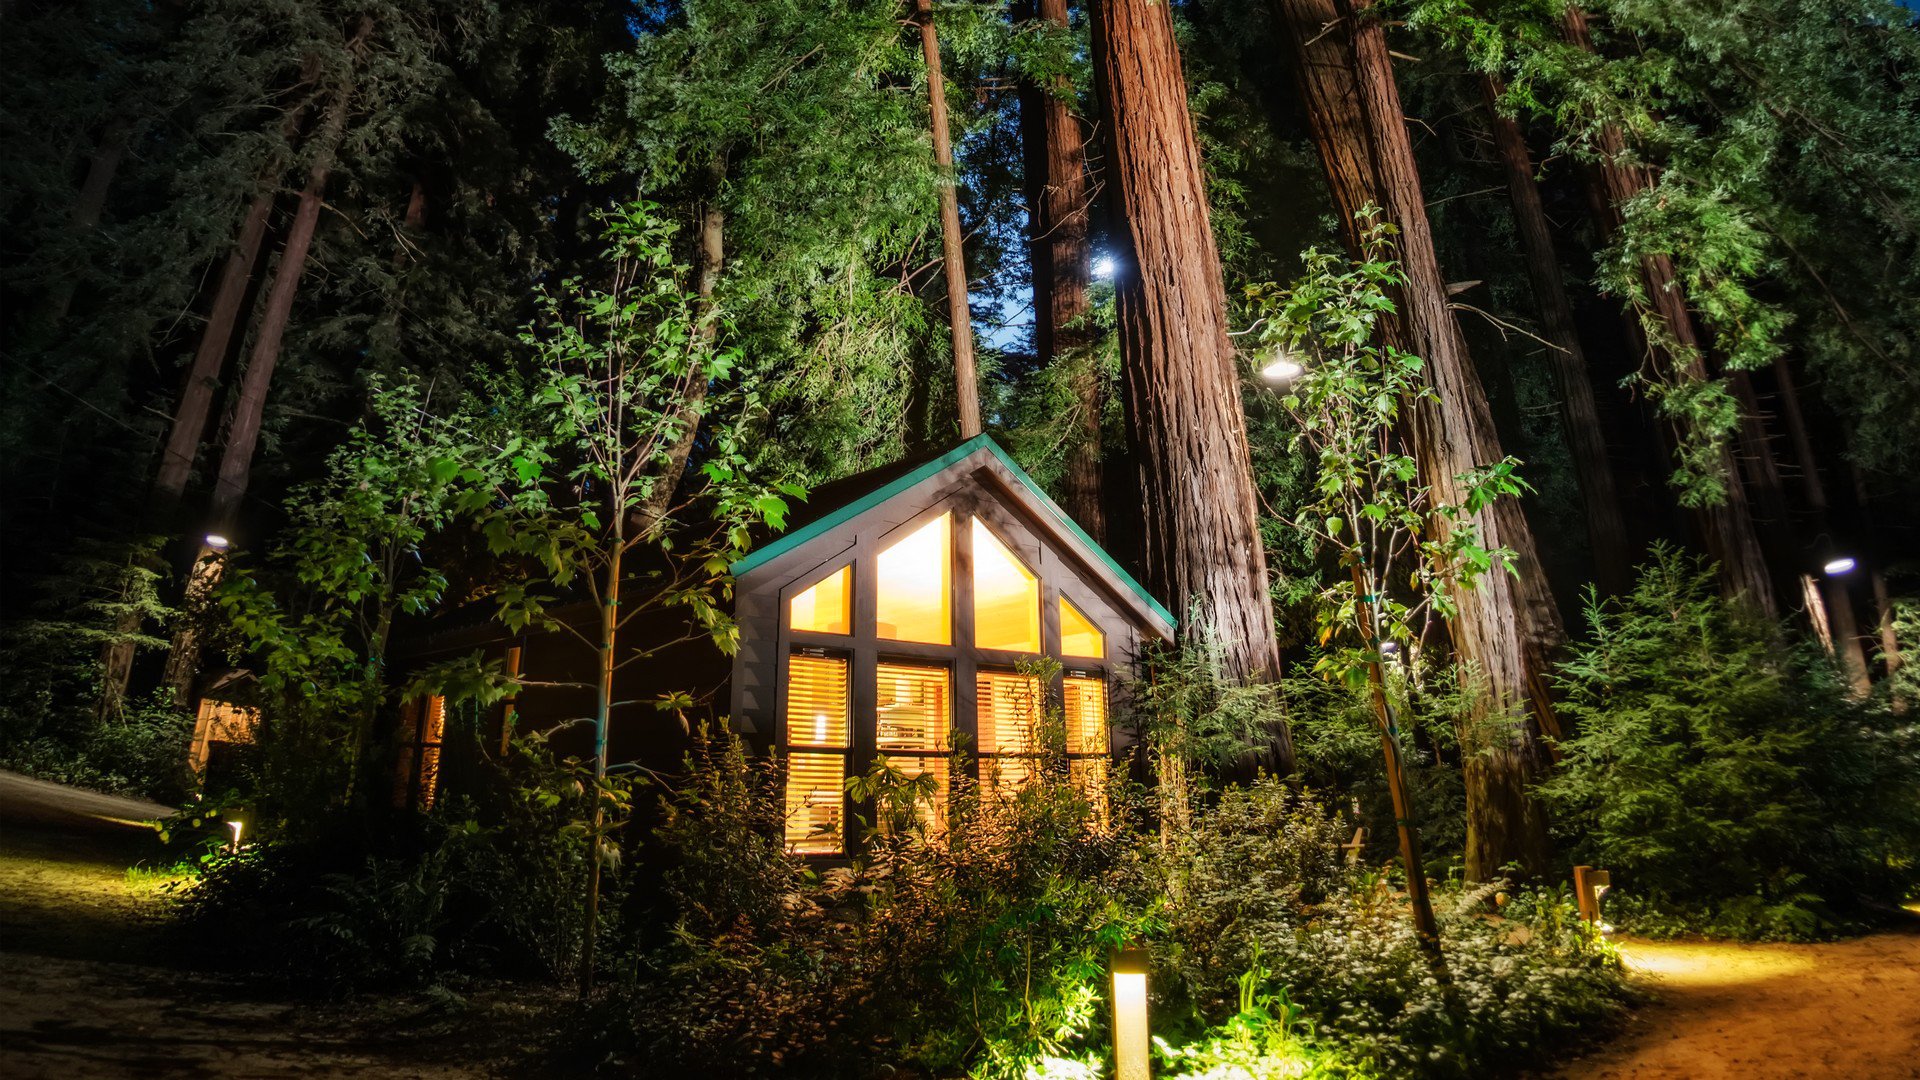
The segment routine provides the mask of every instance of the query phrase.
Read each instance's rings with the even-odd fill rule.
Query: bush
[[[1874,904],[1897,905],[1920,881],[1920,728],[1878,698],[1856,700],[1826,653],[1718,597],[1704,562],[1660,549],[1629,595],[1603,603],[1589,596],[1587,616],[1591,629],[1560,670],[1564,718],[1574,735],[1563,743],[1564,765],[1540,788],[1575,859],[1611,870],[1610,918],[1648,932],[1699,931],[1745,938],[1803,938],[1833,933],[1855,922]]]
[[[169,694],[163,693],[126,704],[119,716],[103,719],[96,717],[89,697],[83,706],[49,711],[48,721],[37,730],[11,731],[0,751],[0,765],[38,778],[112,794],[142,797],[171,804],[183,800],[195,783],[187,762],[194,720],[173,708]]]
[[[1169,851],[1160,864],[1170,899],[1167,940],[1156,951],[1177,982],[1179,1004],[1199,1018],[1246,1006],[1245,972],[1259,972],[1260,994],[1291,1002],[1311,1042],[1386,1075],[1469,1076],[1524,1061],[1616,1011],[1623,1000],[1623,980],[1616,960],[1580,926],[1568,896],[1551,892],[1519,894],[1492,915],[1487,909],[1499,886],[1435,894],[1451,991],[1435,977],[1415,938],[1407,905],[1382,875],[1346,866],[1335,857],[1348,826],[1308,797],[1270,779],[1249,788],[1224,792],[1214,805],[1196,814],[1188,842]]]

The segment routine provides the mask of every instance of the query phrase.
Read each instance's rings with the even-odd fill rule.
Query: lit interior
[[[843,635],[850,633],[851,587],[851,567],[842,567],[792,598],[790,605],[790,629],[828,634]]]
[[[1105,681],[1097,677],[1069,675],[1063,679],[1066,745],[1069,754],[1105,754],[1108,748],[1107,706]]]
[[[977,677],[978,741],[980,752],[988,754],[1021,754],[1034,752],[1035,747],[1035,730],[1041,705],[1040,686],[1036,678],[1011,672],[980,671]]]
[[[445,697],[437,695],[427,697],[421,732],[420,784],[420,805],[429,810],[435,801],[445,723]]]
[[[835,854],[842,850],[843,820],[844,756],[840,754],[793,753],[788,759],[785,807],[785,840],[790,851],[803,854]]]
[[[932,774],[936,786],[931,802],[920,800],[915,803],[914,814],[927,834],[936,834],[944,828],[950,792],[948,759],[943,756],[883,755],[882,759],[910,779]]]
[[[1034,653],[1040,652],[1039,588],[1037,579],[979,519],[972,521],[974,592],[974,630],[976,647]]]
[[[950,514],[943,514],[879,554],[876,563],[876,634],[879,638],[944,645],[951,643],[950,582]]]
[[[943,752],[947,749],[951,720],[950,672],[944,667],[879,663],[877,667],[877,720],[876,745],[883,750]]]
[[[1061,630],[1061,652],[1062,656],[1097,658],[1104,658],[1104,635],[1073,603],[1062,596],[1060,600]]]
[[[786,716],[787,741],[789,745],[843,748],[848,744],[848,661],[842,657],[795,655],[790,658]]]

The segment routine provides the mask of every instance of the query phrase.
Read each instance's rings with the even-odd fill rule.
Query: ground
[[[161,846],[142,820],[164,815],[166,807],[85,793],[0,772],[0,1074],[8,1080],[204,1077],[278,1078],[340,1076],[366,1080],[471,1077],[530,1071],[539,1024],[523,993],[501,988],[473,991],[459,1009],[430,996],[337,1001],[301,998],[284,988],[217,972],[203,959],[180,955],[155,920],[158,883],[127,868],[159,861]],[[1558,1076],[1624,1080],[1775,1080],[1834,1077],[1868,1080],[1920,1077],[1920,929],[1815,945],[1623,942],[1625,959],[1655,997],[1629,1020],[1619,1038],[1565,1068]]]
[[[472,1077],[499,1074],[509,1059],[532,1057],[515,1039],[534,1026],[533,1012],[514,994],[482,990],[451,1010],[445,997],[420,996],[346,1001],[303,997],[288,988],[220,972],[210,958],[184,955],[156,920],[160,877],[127,870],[165,861],[155,832],[139,822],[168,814],[163,806],[87,793],[0,772],[0,1075],[9,1080],[202,1077],[227,1078],[349,1077],[358,1080]]]

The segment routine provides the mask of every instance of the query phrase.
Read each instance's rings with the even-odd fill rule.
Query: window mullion
[[[978,659],[975,649],[973,563],[971,516],[956,514],[954,518],[953,570],[955,655],[953,689],[955,730],[966,736],[976,758],[983,749],[979,744],[977,677]]]

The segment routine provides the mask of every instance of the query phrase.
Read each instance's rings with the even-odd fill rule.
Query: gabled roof
[[[817,489],[807,509],[814,515],[798,521],[787,532],[731,564],[731,574],[740,579],[772,561],[872,509],[977,457],[1002,465],[1028,510],[1045,521],[1082,560],[1111,580],[1140,611],[1170,637],[1177,624],[1171,613],[1089,536],[990,436],[983,434],[967,440],[945,452],[919,462],[898,463],[837,481]]]

